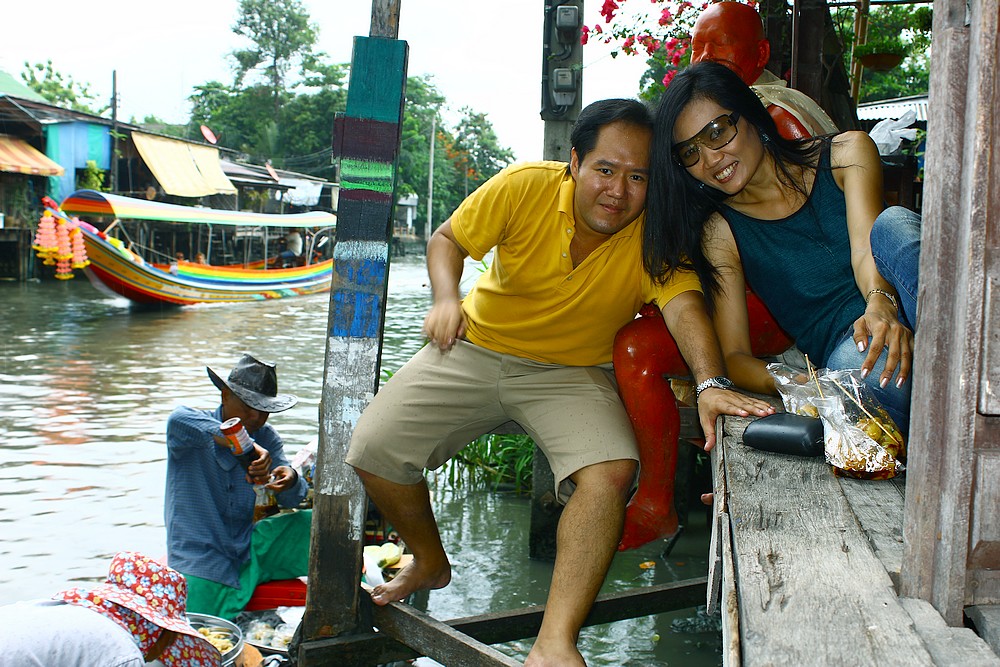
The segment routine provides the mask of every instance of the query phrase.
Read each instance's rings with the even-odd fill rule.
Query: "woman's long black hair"
[[[670,83],[660,99],[655,113],[653,149],[651,159],[643,242],[643,259],[646,270],[656,281],[664,282],[677,269],[694,270],[700,279],[710,307],[720,288],[717,268],[710,264],[704,254],[702,244],[704,226],[710,216],[720,210],[726,194],[697,180],[675,160],[673,131],[679,115],[690,102],[696,99],[709,99],[730,112],[736,112],[760,133],[765,150],[771,154],[778,168],[779,177],[786,185],[806,194],[803,184],[789,169],[789,165],[813,167],[824,142],[813,139],[790,141],[781,137],[773,120],[755,92],[728,68],[717,63],[705,61],[682,70]]]

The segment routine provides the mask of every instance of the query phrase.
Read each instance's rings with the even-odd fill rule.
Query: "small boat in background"
[[[144,305],[188,305],[200,303],[240,302],[284,298],[330,291],[333,268],[332,250],[336,219],[335,214],[318,211],[293,214],[265,214],[185,206],[137,199],[89,190],[80,190],[67,197],[52,214],[66,218],[72,215],[82,234],[89,264],[84,271],[98,290]],[[199,239],[205,238],[208,254],[233,259],[232,249],[242,245],[242,261],[215,265],[175,259],[162,250],[167,238],[176,239],[178,234],[193,236],[195,227]],[[290,230],[304,230],[306,238],[304,250],[293,267],[277,268],[278,252],[269,258],[268,249]],[[213,243],[224,248],[225,252],[211,253]]]

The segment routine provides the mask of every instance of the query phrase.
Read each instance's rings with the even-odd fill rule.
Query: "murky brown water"
[[[107,299],[80,276],[67,282],[0,283],[0,604],[48,596],[70,586],[91,584],[104,578],[111,556],[119,550],[137,550],[155,556],[164,555],[163,490],[165,467],[164,427],[166,417],[177,404],[213,407],[220,397],[205,373],[205,364],[227,370],[243,349],[278,364],[280,389],[300,396],[298,406],[272,418],[291,455],[316,436],[329,295],[248,304],[199,306],[161,312],[135,312],[122,300]],[[428,611],[437,618],[446,619],[543,603],[552,565],[527,559],[529,501],[506,494],[437,488],[434,504],[455,570],[452,585],[430,594]],[[674,620],[685,626],[694,609],[584,629],[580,645],[590,665],[721,665],[718,632],[676,632]],[[420,345],[419,329],[430,298],[421,257],[393,260],[382,369],[394,372]],[[659,558],[661,544],[617,555],[604,592],[705,575],[707,540],[703,522],[696,522],[667,561]],[[523,657],[531,643],[525,640],[502,648]],[[467,278],[474,281],[478,270],[470,264]],[[644,570],[638,564],[651,560],[658,566]]]

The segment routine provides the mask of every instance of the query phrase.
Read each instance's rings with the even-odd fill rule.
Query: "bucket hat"
[[[90,609],[111,619],[131,634],[144,654],[152,647],[159,635],[157,627],[180,633],[158,659],[168,667],[218,667],[221,663],[221,656],[218,650],[188,622],[186,615],[187,583],[182,574],[137,552],[120,552],[113,558],[105,583],[90,589],[74,588],[56,594],[53,599]]]
[[[289,394],[277,394],[277,378],[275,365],[258,360],[248,353],[244,353],[236,365],[230,372],[227,380],[223,380],[221,374],[210,367],[206,367],[209,377],[218,389],[228,388],[249,407],[263,412],[272,413],[284,411],[294,406],[298,400],[296,396]]]

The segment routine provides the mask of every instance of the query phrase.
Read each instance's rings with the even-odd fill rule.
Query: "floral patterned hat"
[[[89,590],[74,588],[57,594],[52,598],[91,609],[109,618],[131,633],[145,655],[159,637],[160,628],[180,633],[159,658],[167,667],[219,667],[221,660],[220,652],[189,623],[185,615],[187,592],[186,579],[178,572],[137,552],[119,552],[113,559],[106,582]]]

